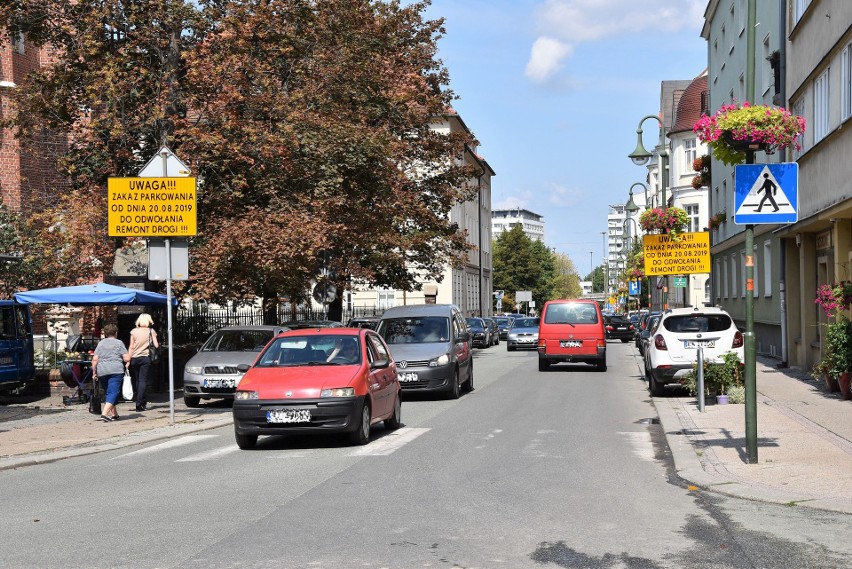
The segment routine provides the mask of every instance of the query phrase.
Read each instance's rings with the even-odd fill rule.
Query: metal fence
[[[216,330],[225,326],[244,325],[256,325],[269,324],[264,319],[265,313],[259,308],[246,307],[235,310],[227,308],[207,308],[192,312],[185,310],[178,311],[173,324],[173,338],[176,345],[198,344],[202,343]],[[276,313],[275,325],[280,325],[290,321],[325,320],[329,319],[326,311],[299,308],[294,314],[289,307],[282,307]],[[344,310],[342,321],[345,325],[353,317],[379,316],[384,312],[384,308],[364,307]]]

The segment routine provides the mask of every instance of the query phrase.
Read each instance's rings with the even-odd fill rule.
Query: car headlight
[[[235,395],[235,399],[239,400],[243,400],[258,399],[259,396],[257,391],[236,391]]]
[[[429,361],[429,367],[437,367],[445,365],[449,363],[450,359],[449,354],[444,354],[436,358]]]
[[[202,366],[186,366],[185,369],[185,373],[198,375],[202,373]]]
[[[353,387],[347,387],[343,388],[323,389],[320,395],[321,398],[340,397],[352,397],[355,395]]]

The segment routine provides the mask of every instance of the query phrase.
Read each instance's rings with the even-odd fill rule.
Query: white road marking
[[[352,452],[348,456],[383,456],[388,455],[430,430],[427,428],[402,428]]]
[[[224,455],[237,452],[241,449],[235,444],[228,446],[197,454],[177,460],[176,462],[190,462],[211,460],[219,458]]]
[[[650,433],[646,431],[639,431],[637,432],[620,432],[619,434],[627,438],[633,448],[633,453],[643,460],[651,462],[656,462],[655,455],[655,451]]]
[[[220,435],[186,435],[186,436],[170,440],[160,444],[145,448],[122,455],[113,459],[137,455],[148,454],[171,448],[187,445],[206,439],[218,437]]]

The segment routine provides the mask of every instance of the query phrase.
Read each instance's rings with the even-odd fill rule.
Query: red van
[[[600,307],[596,301],[585,299],[561,299],[546,302],[542,310],[539,327],[538,350],[539,371],[546,371],[551,364],[562,362],[584,362],[596,365],[599,371],[606,371],[606,338],[604,322]]]

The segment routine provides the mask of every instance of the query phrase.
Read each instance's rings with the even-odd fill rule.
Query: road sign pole
[[[745,234],[745,255],[746,289],[745,309],[746,313],[746,331],[744,337],[744,347],[745,365],[744,376],[745,398],[745,420],[747,463],[752,464],[758,464],[757,431],[756,384],[756,356],[754,330],[754,224],[747,224]],[[754,164],[754,150],[746,150],[746,164]]]

